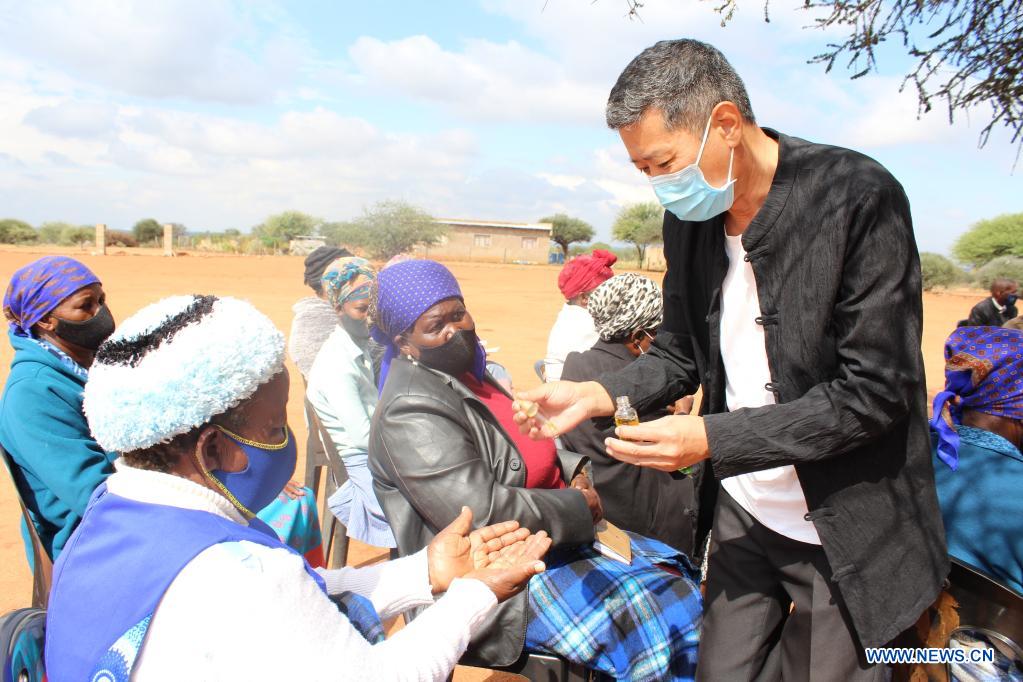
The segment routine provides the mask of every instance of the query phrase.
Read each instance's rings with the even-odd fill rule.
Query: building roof
[[[543,231],[549,235],[553,227],[551,223],[539,223],[517,222],[490,220],[452,219],[444,218],[442,219],[434,219],[436,223],[459,227],[501,228],[506,229],[532,231]]]

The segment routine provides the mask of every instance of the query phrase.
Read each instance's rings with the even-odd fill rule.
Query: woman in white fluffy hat
[[[252,514],[279,493],[294,470],[296,447],[285,420],[289,381],[284,365],[284,338],[264,315],[242,300],[185,295],[161,301],[128,318],[97,354],[83,400],[93,435],[104,448],[121,453],[116,472],[97,490],[82,522],[56,564],[47,620],[46,668],[50,680],[255,679],[445,679],[495,603],[516,593],[538,571],[550,539],[505,522],[469,533],[472,515],[466,509],[425,551],[403,559],[363,569],[314,570]],[[385,642],[379,620],[431,602],[423,615]]]

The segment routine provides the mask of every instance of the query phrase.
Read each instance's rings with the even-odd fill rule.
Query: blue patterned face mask
[[[706,180],[699,165],[708,137],[712,118],[708,120],[698,154],[694,163],[674,173],[651,177],[650,181],[659,201],[665,209],[670,211],[681,220],[697,222],[708,220],[726,211],[732,206],[734,199],[734,185],[735,181],[732,177],[732,164],[734,157],[734,148],[730,152],[728,170],[728,178],[724,186],[717,188],[711,187]]]
[[[242,448],[248,459],[247,467],[237,472],[215,470],[209,473],[217,487],[246,517],[250,518],[271,503],[280,493],[292,475],[296,466],[297,449],[293,433],[287,427],[285,439],[281,444],[266,444],[248,440],[222,427],[214,426]]]

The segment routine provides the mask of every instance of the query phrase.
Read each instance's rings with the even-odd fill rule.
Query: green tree
[[[95,228],[86,226],[78,226],[67,224],[61,231],[58,243],[62,245],[74,245],[80,248],[95,241]]]
[[[615,240],[632,243],[637,252],[640,266],[642,266],[647,245],[659,243],[662,241],[662,227],[664,210],[657,202],[645,202],[625,206],[620,212],[612,228],[612,235]]]
[[[974,274],[978,285],[984,289],[989,289],[993,280],[1003,277],[1013,280],[1019,283],[1023,283],[1023,258],[1011,256],[1002,256],[992,260],[976,270]]]
[[[374,259],[387,260],[396,255],[408,252],[418,245],[434,245],[447,233],[446,227],[438,223],[426,212],[406,202],[393,200],[380,202],[365,210],[361,216],[347,223],[332,224],[332,232],[337,238],[336,243],[365,250]]]
[[[77,227],[69,223],[61,221],[49,221],[40,225],[38,229],[39,241],[48,244],[59,244],[63,231],[70,227]]]
[[[977,267],[981,266],[999,256],[1023,256],[1023,213],[1002,215],[975,223],[970,230],[960,236],[952,248],[953,256],[961,262]]]
[[[253,235],[259,238],[264,245],[279,252],[292,239],[301,235],[315,235],[322,220],[298,211],[291,210],[269,216],[264,222],[253,228]]]
[[[939,254],[925,252],[920,254],[920,259],[923,289],[930,290],[936,287],[946,287],[966,282],[968,278],[966,273],[949,259]]]
[[[4,219],[0,221],[0,243],[18,244],[25,243],[29,243],[37,241],[38,235],[33,227],[24,221],[14,219]]]
[[[133,236],[137,243],[144,244],[152,242],[159,244],[163,235],[163,226],[156,220],[152,218],[148,218],[137,221],[132,229]]]
[[[569,245],[578,242],[587,242],[592,239],[595,233],[594,228],[588,223],[580,219],[569,216],[563,213],[541,218],[540,222],[552,224],[552,230],[550,239],[559,245],[566,259],[570,256]]]

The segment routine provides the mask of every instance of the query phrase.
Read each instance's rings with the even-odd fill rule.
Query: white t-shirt
[[[776,403],[774,394],[765,387],[771,380],[763,327],[755,321],[761,312],[754,274],[739,236],[726,236],[726,250],[730,264],[722,287],[721,350],[726,377],[726,402],[729,410],[758,407]],[[819,545],[820,541],[814,525],[804,518],[808,510],[804,495],[794,467],[789,465],[726,478],[721,481],[722,486],[735,501],[762,524],[775,532],[798,541]]]
[[[573,352],[583,352],[590,349],[600,339],[592,318],[586,308],[565,302],[550,332],[546,355],[544,359],[546,381],[559,381],[567,354]]]

